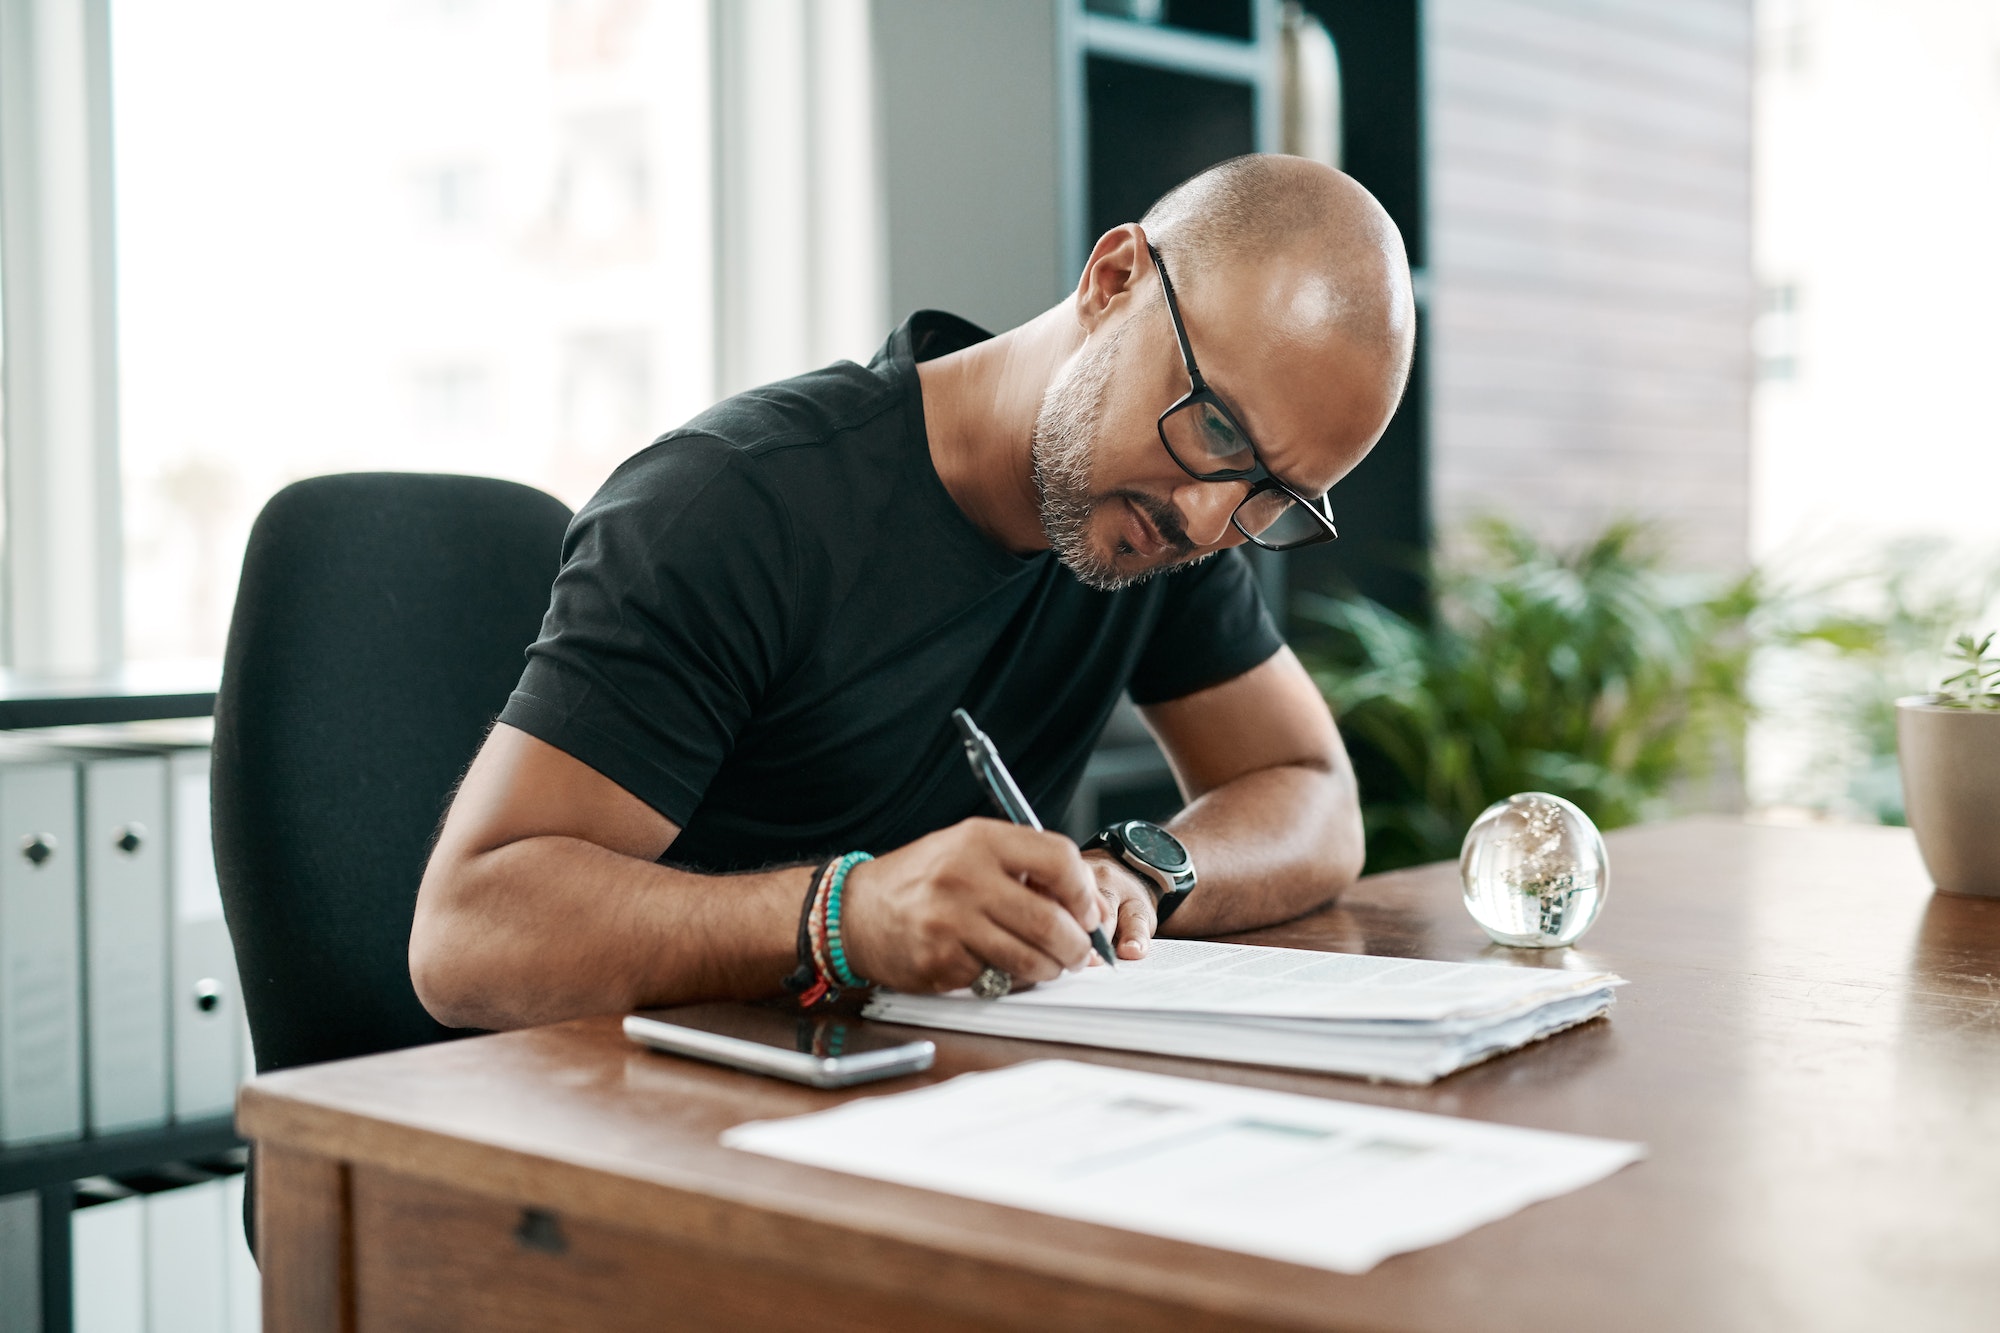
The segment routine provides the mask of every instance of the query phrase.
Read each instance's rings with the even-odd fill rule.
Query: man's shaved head
[[[1233,158],[1197,174],[1157,200],[1140,224],[1168,263],[1180,292],[1201,291],[1250,265],[1286,254],[1327,281],[1318,293],[1329,303],[1320,319],[1357,344],[1392,354],[1399,368],[1398,395],[1407,376],[1414,335],[1414,307],[1403,240],[1391,219],[1370,193],[1346,174],[1303,158],[1260,154]]]
[[[1030,446],[1041,531],[1064,564],[1092,588],[1113,589],[1249,539],[1234,518],[1252,483],[1204,480],[1178,462],[1164,443],[1157,421],[1191,386],[1164,304],[1162,274],[1171,277],[1187,339],[1208,390],[1225,403],[1260,465],[1295,496],[1316,501],[1357,465],[1381,436],[1407,384],[1416,317],[1403,243],[1392,221],[1365,188],[1336,170],[1296,157],[1252,154],[1210,168],[1167,193],[1138,223],[1116,226],[1098,240],[1064,315],[1082,336],[1046,387]]]

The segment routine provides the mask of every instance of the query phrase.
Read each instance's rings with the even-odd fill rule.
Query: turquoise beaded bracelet
[[[870,984],[854,973],[847,962],[841,937],[841,909],[842,895],[847,875],[856,866],[873,859],[869,853],[857,851],[845,854],[834,864],[827,892],[826,937],[837,983],[845,989],[865,988]]]

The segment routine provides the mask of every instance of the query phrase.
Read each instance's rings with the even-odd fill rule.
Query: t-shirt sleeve
[[[1264,603],[1251,568],[1240,550],[1231,549],[1193,566],[1164,576],[1161,611],[1127,685],[1133,701],[1143,706],[1183,697],[1240,675],[1270,658],[1284,643]]]
[[[761,697],[781,671],[791,609],[800,605],[790,513],[757,475],[755,463],[721,440],[683,436],[664,440],[623,465],[573,520],[540,638],[529,648],[527,669],[499,718],[577,758],[684,827]]]

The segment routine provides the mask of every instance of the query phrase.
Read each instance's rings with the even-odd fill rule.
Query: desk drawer
[[[504,1202],[357,1165],[352,1170],[353,1293],[357,1333],[424,1330],[591,1330],[596,1333],[770,1329],[801,1325],[822,1333],[917,1329],[942,1333],[991,1327],[937,1306],[908,1304],[872,1289],[834,1286],[780,1265],[760,1263],[562,1215],[559,1210]]]

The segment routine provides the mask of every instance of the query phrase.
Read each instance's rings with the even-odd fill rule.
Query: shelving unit
[[[213,1163],[227,1171],[230,1156],[242,1148],[231,1118],[224,1116],[136,1131],[0,1150],[0,1198],[33,1192],[39,1199],[40,1314],[43,1333],[69,1333],[72,1327],[70,1231],[76,1181],[90,1177],[153,1173],[180,1164]],[[0,731],[56,726],[108,724],[209,716],[213,713],[220,668],[213,663],[163,668],[133,668],[112,676],[44,681],[0,671]]]
[[[74,1182],[93,1176],[113,1176],[155,1172],[167,1166],[222,1161],[244,1146],[229,1116],[153,1129],[0,1151],[0,1197],[32,1192],[39,1196],[39,1253],[42,1327],[45,1333],[68,1333],[72,1327],[71,1218],[75,1203]]]
[[[210,716],[213,712],[219,668],[209,663],[155,669],[138,666],[112,676],[89,678],[36,679],[0,669],[0,731],[59,726],[107,724]]]

